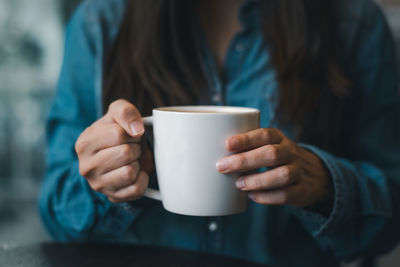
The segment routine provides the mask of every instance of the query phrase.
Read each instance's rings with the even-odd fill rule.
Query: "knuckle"
[[[241,140],[243,143],[243,145],[249,145],[251,141],[249,135],[247,134],[243,134],[242,136],[242,140]]]
[[[134,171],[134,177],[137,177],[139,173],[140,167],[140,165],[138,161],[136,161],[131,164]]]
[[[282,136],[283,133],[277,128],[270,128],[270,129],[273,133],[274,134],[278,136]]]
[[[125,119],[129,119],[135,117],[136,117],[136,109],[132,107],[134,106],[128,103],[125,103],[125,104],[121,106],[118,112],[118,114],[121,118]]]
[[[282,177],[284,180],[282,181],[286,184],[293,184],[296,180],[297,175],[296,174],[295,170],[291,167],[287,166],[284,166],[282,172],[283,172]]]
[[[269,145],[268,148],[268,155],[271,161],[276,162],[279,158],[279,150],[277,146],[275,145]]]
[[[81,176],[86,178],[87,177],[89,172],[87,168],[81,164],[79,164],[79,172]]]
[[[130,145],[128,144],[122,144],[120,148],[120,155],[122,159],[126,161],[130,161],[133,160],[133,151]]]
[[[107,195],[111,196],[117,192],[118,190],[119,189],[115,186],[107,186],[102,192]]]
[[[279,176],[278,183],[279,181],[278,186],[286,186],[291,184],[291,180],[289,176],[281,176],[280,178]]]
[[[80,138],[76,141],[75,146],[75,150],[78,155],[82,153],[84,150],[84,148],[81,140]]]
[[[236,163],[237,161],[236,166],[238,168],[243,168],[248,166],[248,159],[246,155],[244,154],[239,154],[235,157],[237,158]]]
[[[262,128],[261,133],[261,138],[264,140],[270,140],[271,134],[269,129],[267,128]]]
[[[79,171],[80,175],[86,178],[88,178],[93,171],[93,167],[86,163],[80,163],[79,166]]]
[[[131,181],[135,178],[136,178],[139,168],[139,166],[138,162],[134,162],[133,164],[125,166],[124,169],[123,173],[123,178],[127,180],[127,181]]]
[[[282,178],[289,181],[290,177],[291,179],[292,172],[289,166],[282,166],[280,172],[282,173],[280,174],[281,178]]]
[[[134,168],[130,165],[128,165],[124,167],[123,172],[123,178],[127,180],[131,180],[134,176],[135,172]]]
[[[116,142],[121,143],[123,142],[125,136],[125,132],[123,128],[115,124],[112,129],[112,137]]]
[[[104,187],[101,183],[97,182],[94,182],[90,183],[90,185],[93,190],[97,192],[100,192],[104,191]]]
[[[122,99],[118,99],[114,101],[109,105],[108,111],[112,111],[116,109],[118,109],[116,108],[124,104],[125,102],[126,101]]]
[[[81,135],[77,140],[75,144],[75,150],[78,155],[81,154],[86,151],[90,144],[89,140],[87,140],[84,134],[81,134]]]

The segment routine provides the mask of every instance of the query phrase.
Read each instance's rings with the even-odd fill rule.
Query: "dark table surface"
[[[215,266],[244,267],[251,267],[264,266],[236,259],[208,254],[167,248],[126,245],[96,244],[72,244],[45,243],[41,244],[6,248],[0,248],[0,267],[61,267],[65,266],[78,267],[101,267],[105,266],[120,267],[156,267],[163,266],[183,267],[187,266],[194,267],[211,267]]]

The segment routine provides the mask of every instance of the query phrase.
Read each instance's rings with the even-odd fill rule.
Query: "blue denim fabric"
[[[84,2],[76,12],[67,29],[64,63],[57,92],[47,123],[48,149],[48,170],[40,194],[40,211],[47,229],[55,239],[63,241],[105,241],[168,246],[221,254],[276,266],[338,266],[339,261],[351,259],[365,253],[369,255],[385,252],[396,244],[399,238],[400,210],[400,127],[398,86],[393,41],[382,13],[371,0],[343,1],[339,28],[342,47],[339,55],[348,76],[354,86],[347,104],[342,110],[328,97],[322,97],[320,113],[328,125],[332,125],[332,131],[320,133],[314,125],[309,125],[311,137],[296,141],[320,157],[330,172],[334,186],[334,206],[329,216],[325,217],[310,210],[287,206],[264,206],[250,202],[248,210],[241,214],[222,217],[195,217],[178,215],[165,211],[160,203],[144,198],[128,204],[112,204],[101,194],[94,192],[79,173],[74,144],[81,132],[101,116],[101,81],[103,59],[116,35],[128,0],[94,0]],[[250,1],[241,8],[239,17],[244,29],[232,39],[224,66],[227,75],[222,83],[218,75],[214,59],[204,42],[204,69],[207,73],[210,85],[204,92],[209,104],[255,107],[261,109],[261,127],[276,126],[273,122],[277,98],[277,84],[269,53],[262,44],[260,17],[256,1]],[[341,124],[335,125],[336,116],[343,119]],[[281,129],[291,138],[290,129]]]

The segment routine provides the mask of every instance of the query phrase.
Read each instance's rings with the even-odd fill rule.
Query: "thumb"
[[[142,136],[145,130],[143,124],[140,113],[135,106],[126,100],[120,99],[111,103],[109,107],[108,111],[106,115],[106,120],[111,122],[115,122],[121,126],[130,136],[134,137],[138,137]]]

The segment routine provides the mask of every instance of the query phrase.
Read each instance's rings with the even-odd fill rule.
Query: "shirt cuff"
[[[335,233],[349,218],[353,212],[354,208],[354,198],[355,194],[354,190],[354,186],[349,185],[353,177],[345,176],[342,164],[339,159],[329,153],[322,150],[314,146],[305,144],[299,144],[299,146],[310,151],[320,158],[330,173],[333,182],[334,190],[334,198],[333,207],[328,217],[326,218],[319,214],[302,208],[292,207],[294,213],[308,232],[310,232],[312,236],[317,237],[327,234],[330,235]]]
[[[99,217],[96,223],[97,227],[94,228],[95,233],[93,233],[95,238],[106,239],[114,239],[121,236],[125,233],[136,218],[141,212],[141,209],[131,205],[128,203],[119,203],[115,204],[110,202],[103,194],[95,192],[96,196],[95,199],[96,205],[98,210],[97,213]]]

